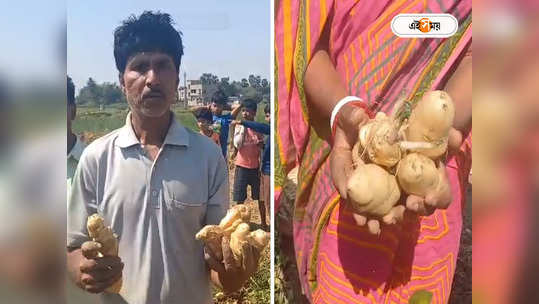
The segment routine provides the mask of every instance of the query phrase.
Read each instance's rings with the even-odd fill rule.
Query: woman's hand
[[[352,149],[358,139],[359,128],[370,119],[362,108],[349,105],[345,105],[339,112],[332,151],[330,157],[330,162],[331,172],[334,184],[341,197],[349,207],[347,186],[350,176],[354,169],[352,154]],[[354,213],[354,218],[357,224],[361,226],[367,225],[370,233],[377,234],[381,233],[380,226],[380,220],[367,215]],[[402,220],[405,209],[404,205],[398,205],[392,208],[387,215],[382,218],[382,221],[387,224],[394,224]]]
[[[409,195],[406,199],[406,208],[411,211],[415,212],[420,215],[427,216],[433,214],[436,209],[446,209],[452,201],[452,197],[450,183],[447,174],[446,166],[442,161],[438,161],[437,167],[440,180],[439,186],[432,190],[423,197],[413,195]],[[460,148],[462,141],[462,133],[453,128],[449,131],[448,148],[448,159],[452,154],[456,154]]]

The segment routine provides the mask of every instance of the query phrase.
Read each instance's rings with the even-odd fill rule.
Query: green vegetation
[[[95,137],[99,137],[121,127],[125,124],[125,119],[128,112],[127,104],[115,104],[104,106],[103,110],[95,106],[77,106],[77,117],[72,126],[75,134],[90,133]],[[188,110],[178,106],[174,106],[173,111],[177,120],[183,125],[197,132],[198,130],[194,116]],[[264,113],[265,103],[260,103],[258,107],[257,114],[255,120],[259,122],[265,122]]]
[[[210,73],[203,73],[199,79],[203,85],[202,96],[204,101],[209,102],[213,94],[219,89],[223,91],[227,97],[235,96],[243,98],[251,98],[260,103],[265,102],[269,102],[270,98],[270,82],[266,79],[258,75],[249,75],[248,78],[244,78],[239,81],[230,81],[230,77],[219,77]],[[106,82],[102,83],[97,83],[91,76],[87,81],[85,85],[81,87],[76,98],[76,104],[81,105],[92,106],[122,104],[126,103],[125,97],[119,85],[115,83]]]
[[[100,107],[90,106],[77,106],[77,117],[73,124],[73,130],[75,134],[90,133],[98,137],[99,137],[121,127],[125,124],[125,119],[128,112],[127,104],[113,104],[115,105],[105,106],[101,112]],[[185,126],[195,131],[199,131],[193,115],[189,111],[179,107],[174,107],[173,109],[176,119]]]
[[[240,96],[243,98],[251,98],[255,100],[259,103],[264,102],[269,102],[270,98],[270,83],[268,80],[257,75],[249,75],[249,77],[241,79],[241,81],[235,81],[230,82],[230,77],[224,77],[220,78],[216,75],[209,73],[203,73],[200,80],[203,85],[202,95],[204,100],[209,101],[212,95],[219,89],[223,91],[227,97],[234,96]]]
[[[80,89],[78,96],[76,98],[76,103],[82,105],[108,105],[116,103],[125,103],[125,98],[121,89],[116,83],[110,83],[106,82],[101,84],[96,83],[95,80],[90,77],[87,81],[86,85]]]

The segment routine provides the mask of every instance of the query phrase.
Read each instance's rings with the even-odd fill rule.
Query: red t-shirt
[[[252,130],[246,127],[243,143],[239,149],[236,158],[235,164],[242,167],[246,168],[253,169],[259,168],[260,164],[260,154],[261,149],[259,145],[263,140],[263,136],[259,133]]]
[[[212,132],[212,134],[210,136],[206,135],[203,131],[199,131],[199,133],[205,136],[208,136],[210,138],[220,147],[220,137],[218,133],[216,132]]]

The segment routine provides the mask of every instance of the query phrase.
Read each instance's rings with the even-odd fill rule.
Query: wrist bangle
[[[363,101],[361,98],[354,96],[347,96],[343,98],[342,98],[335,106],[331,114],[330,125],[330,126],[332,133],[333,137],[334,136],[338,119],[338,115],[343,106],[349,103],[351,103],[351,105],[357,106],[363,108],[369,118],[372,118],[372,114],[367,105]]]

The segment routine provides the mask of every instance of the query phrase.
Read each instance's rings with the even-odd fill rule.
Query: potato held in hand
[[[223,230],[220,226],[216,225],[207,225],[200,230],[194,237],[198,240],[203,240],[205,244],[216,256],[217,260],[222,260],[223,257],[222,252],[222,248],[221,243],[223,235]]]
[[[395,177],[379,166],[375,164],[362,164],[361,162],[353,172],[348,181],[347,189],[352,208],[359,213],[365,213],[379,217],[386,215],[397,202],[400,197],[400,191]]]
[[[250,210],[246,205],[240,204],[233,207],[228,210],[225,216],[220,222],[219,226],[223,231],[223,233],[230,235],[237,227],[241,222],[249,222],[251,214],[250,215]]]
[[[259,252],[263,250],[265,246],[269,243],[270,238],[269,233],[259,229],[253,232],[249,232],[249,225],[245,223],[241,223],[237,228],[231,235],[230,243],[230,247],[236,262],[243,267],[246,265],[242,265],[244,251],[243,253],[244,246],[249,245],[255,247]]]
[[[392,117],[388,117],[382,112],[378,112],[375,118],[360,128],[359,135],[359,140],[360,146],[366,153],[370,161],[381,166],[390,167],[395,166],[401,158],[401,150],[397,140],[396,142],[398,127]]]
[[[451,200],[451,195],[449,185],[445,173],[445,167],[443,166],[436,167],[435,162],[429,158],[419,153],[411,153],[403,158],[399,163],[397,174],[397,178],[400,185],[406,193],[424,197],[429,201],[428,193],[435,193],[440,196],[440,200],[449,204]],[[443,203],[441,207],[447,207]]]
[[[87,228],[90,238],[101,245],[98,256],[118,256],[118,242],[117,237],[112,231],[110,227],[105,226],[104,220],[99,214],[94,214],[87,218]],[[113,285],[106,289],[106,292],[113,293],[119,293],[122,285],[122,278],[121,278],[113,284]]]
[[[249,234],[249,238],[248,240],[250,244],[254,246],[260,251],[262,251],[268,244],[270,240],[270,234],[260,229],[253,231]]]
[[[236,261],[241,263],[243,255],[243,246],[249,241],[247,240],[249,233],[249,225],[245,223],[241,223],[237,228],[231,235],[230,240],[230,248],[233,254]]]
[[[422,98],[413,109],[409,119],[405,127],[405,133],[406,141],[427,144],[420,148],[410,149],[411,152],[417,152],[427,156],[433,159],[440,157],[447,151],[449,131],[453,125],[455,114],[455,109],[454,104],[449,94],[443,91],[429,91],[424,94]]]
[[[242,223],[250,221],[251,213],[250,209],[246,205],[240,204],[229,209],[223,219],[221,220],[219,225],[208,225],[202,228],[194,237],[198,240],[202,240],[207,247],[215,254],[218,260],[222,260],[223,257],[221,241],[224,234],[229,236],[235,232]],[[247,233],[249,228],[247,224]]]

